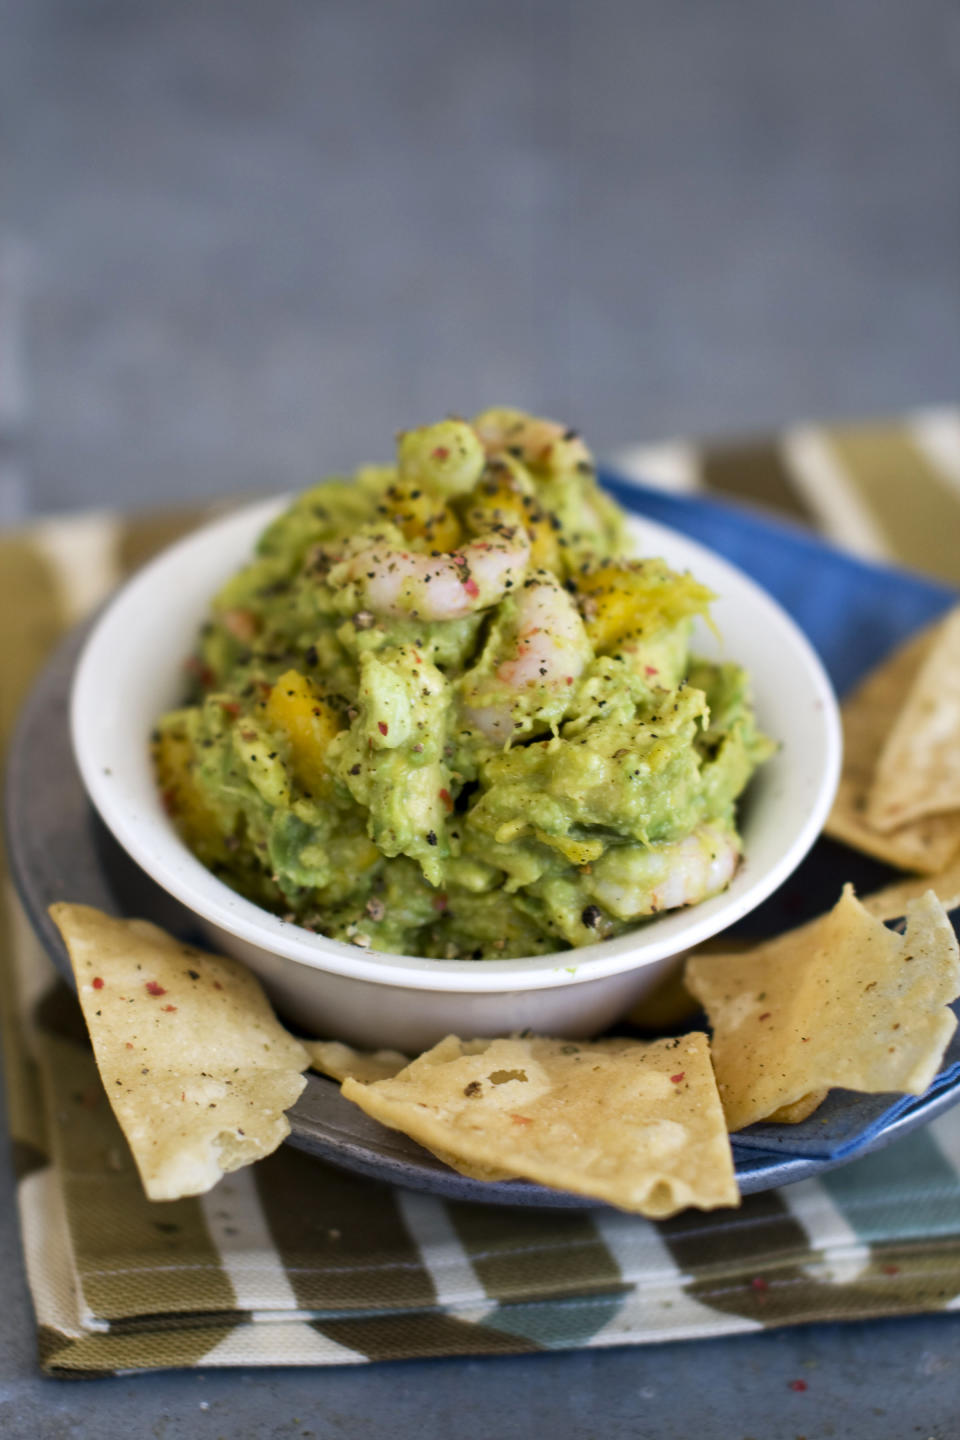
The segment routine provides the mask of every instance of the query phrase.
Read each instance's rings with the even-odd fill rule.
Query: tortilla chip
[[[449,1036],[393,1078],[367,1086],[346,1080],[342,1092],[378,1121],[401,1131],[471,1174],[511,1175],[582,1194],[658,1219],[691,1205],[704,1209],[739,1203],[730,1148],[704,1034],[691,1034],[681,1039],[650,1042],[614,1038],[590,1042],[532,1037],[465,1042]]]
[[[947,912],[960,906],[960,858],[936,876],[922,876],[893,883],[857,900],[867,914],[883,922],[904,917],[909,902],[931,892],[938,898]],[[757,941],[721,935],[686,953],[690,957],[713,954],[752,953],[761,947]],[[791,930],[788,934],[795,939],[815,933],[825,917],[819,916]],[[766,946],[770,941],[760,942]]]
[[[865,911],[847,885],[835,909],[815,922],[742,954],[695,958],[688,963],[685,982],[706,1008],[713,1030],[711,1051],[728,1126],[732,1132],[807,1100],[811,1093],[837,1087],[873,1093],[898,1092],[921,1095],[933,1080],[957,1021],[947,1005],[960,993],[960,958],[957,941],[943,907],[931,892],[908,903],[906,935],[891,931]]]
[[[867,823],[885,833],[927,816],[960,811],[960,606],[940,624],[914,682],[899,711],[878,758],[866,811]]]
[[[274,1151],[291,1129],[284,1113],[293,1104],[307,1083],[300,1072],[310,1063],[306,1051],[277,1021],[258,981],[242,964],[186,946],[149,922],[119,920],[83,905],[56,904],[49,910],[68,948],[97,1065],[111,1104],[137,1164],[146,1193],[151,1200],[170,1200],[207,1191],[225,1174]]]
[[[410,1063],[409,1057],[393,1050],[361,1051],[337,1041],[314,1041],[304,1040],[303,1045],[310,1057],[311,1068],[340,1082],[349,1077],[363,1084],[392,1077]]]
[[[933,875],[943,869],[960,847],[960,812],[925,816],[883,834],[867,821],[866,811],[876,767],[905,697],[909,693],[936,639],[937,625],[922,631],[884,661],[848,696],[842,707],[844,742],[844,763],[837,794],[825,828],[828,835],[896,867]]]
[[[829,1093],[828,1089],[812,1091],[791,1104],[783,1105],[766,1117],[767,1122],[787,1124],[798,1124],[808,1118],[823,1102]]]
[[[303,1044],[310,1055],[312,1068],[341,1082],[348,1078],[364,1084],[391,1078],[411,1063],[410,1057],[394,1050],[361,1051],[340,1042],[304,1040]],[[499,1180],[511,1178],[508,1173],[488,1166],[470,1166],[447,1152],[432,1150],[437,1159],[467,1177],[484,1180]]]
[[[931,889],[947,911],[960,907],[960,858],[956,858],[945,870],[931,877],[924,876],[895,883],[862,898],[861,903],[870,915],[883,920],[890,920],[904,915],[909,901],[920,897]]]
[[[450,1168],[468,1178],[491,1182],[510,1180],[516,1178],[512,1172],[493,1166],[467,1162],[460,1157],[440,1149],[431,1149],[431,1153]]]

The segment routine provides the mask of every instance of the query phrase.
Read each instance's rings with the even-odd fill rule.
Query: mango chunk
[[[550,516],[538,502],[531,484],[528,489],[517,476],[521,467],[504,459],[490,461],[484,475],[472,494],[469,519],[478,527],[492,523],[524,527],[531,542],[531,567],[562,574],[558,537]]]
[[[194,746],[189,736],[182,730],[171,728],[161,731],[153,745],[153,758],[158,782],[166,809],[184,840],[200,857],[210,861],[224,853],[224,842],[218,820],[197,783],[193,774],[196,761]]]
[[[266,722],[284,734],[289,742],[291,765],[297,782],[310,794],[323,788],[329,777],[325,756],[331,742],[341,727],[337,713],[319,693],[310,680],[292,668],[279,677],[272,689],[266,704]]]
[[[598,653],[609,651],[628,636],[638,634],[649,636],[694,615],[706,613],[713,594],[687,574],[674,573],[659,559],[605,564],[576,575],[575,582],[589,637]]]
[[[461,538],[461,528],[456,516],[448,504],[428,489],[411,482],[396,482],[385,491],[379,510],[399,528],[408,541],[423,540],[430,548],[445,551],[455,548]]]

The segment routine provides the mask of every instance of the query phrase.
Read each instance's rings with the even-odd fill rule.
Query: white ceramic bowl
[[[183,845],[160,803],[151,768],[147,740],[158,716],[182,700],[183,667],[214,591],[247,559],[262,528],[290,502],[283,497],[241,509],[200,529],[162,553],[120,590],[97,623],[82,654],[73,686],[71,720],[75,753],[88,794],[120,844],[155,881],[193,911],[212,945],[247,962],[261,978],[279,1010],[311,1033],[364,1045],[420,1050],[451,1031],[466,1036],[499,1034],[530,1026],[542,1033],[580,1037],[601,1031],[662,979],[683,951],[724,929],[758,905],[793,871],[817,837],[832,802],[839,773],[841,742],[837,703],[822,666],[798,628],[773,600],[741,572],[696,542],[651,521],[630,519],[640,554],[662,556],[674,569],[689,570],[719,596],[713,610],[724,644],[702,625],[694,638],[698,652],[743,662],[753,679],[759,722],[782,748],[757,775],[742,802],[740,820],[746,858],[726,892],[697,906],[669,913],[607,943],[535,958],[494,961],[446,961],[382,954],[311,934],[240,897],[210,873]]]

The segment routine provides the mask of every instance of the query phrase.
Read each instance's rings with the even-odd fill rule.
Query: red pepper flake
[[[181,1101],[184,1102],[185,1100],[185,1091],[181,1091]]]
[[[208,688],[213,684],[215,678],[212,669],[197,657],[192,655],[185,663],[186,671],[197,678],[203,687]]]
[[[670,1077],[671,1082],[678,1085],[685,1077],[685,1072],[680,1072]]]
[[[437,446],[431,453],[431,458],[440,461],[442,461],[448,458],[450,453],[448,448],[443,446]]]
[[[463,582],[463,587],[467,594],[472,598],[478,597],[479,593],[479,588],[475,580],[471,576]]]
[[[445,788],[441,788],[438,793],[440,798],[448,811],[453,811],[454,803],[449,791]]]
[[[386,736],[388,733],[388,723],[381,721],[378,724],[378,729],[382,736]]]
[[[565,679],[565,683],[568,685],[572,685],[574,676],[566,676]]]
[[[162,1007],[164,1011],[169,1013],[177,1010],[177,1006],[169,1004],[164,1007]]]
[[[808,1390],[808,1385],[806,1381],[802,1379],[796,1379],[789,1382],[789,1390],[796,1392],[804,1392]]]
[[[770,1288],[767,1280],[760,1276],[751,1278],[750,1285],[753,1290],[759,1293],[765,1292]]]
[[[760,1014],[758,1018],[761,1022],[769,1018],[770,1018],[772,1012],[765,1012]]]
[[[510,1117],[513,1122],[520,1125],[529,1125],[533,1123],[532,1118],[512,1113],[511,1112]]]
[[[172,787],[166,787],[161,793],[161,802],[166,813],[172,815],[176,813],[177,809],[177,798],[175,789]]]
[[[145,987],[150,995],[155,996],[161,996],[167,993],[165,988],[160,985],[158,981],[149,981],[145,983]]]
[[[129,1050],[133,1050],[134,1046],[132,1042],[125,1042],[125,1048]]]
[[[644,665],[645,675],[651,676],[659,673],[657,667],[653,667],[649,665]]]
[[[895,1264],[884,1264],[881,1268],[883,1274],[891,1276],[896,1275],[900,1273],[900,1266]]]
[[[432,902],[432,906],[436,911],[441,912],[446,911],[448,904],[448,897],[444,892],[433,897]]]
[[[220,982],[214,980],[213,984],[215,989],[220,990],[223,988]]]
[[[104,980],[99,976],[92,979],[92,987],[97,990],[104,988]]]
[[[220,700],[221,709],[226,713],[232,716],[239,715],[241,708],[239,702],[231,700]]]

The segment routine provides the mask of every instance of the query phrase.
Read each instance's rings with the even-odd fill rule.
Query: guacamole
[[[160,719],[152,740],[155,769],[166,807],[188,847],[227,885],[294,924],[361,947],[438,958],[497,959],[545,953],[607,939],[670,908],[697,902],[725,888],[740,862],[736,799],[773,746],[756,728],[746,674],[737,664],[715,664],[688,653],[694,616],[706,615],[712,595],[690,575],[673,573],[660,559],[630,556],[618,507],[598,489],[589,452],[575,430],[502,408],[402,433],[392,466],[369,466],[309,489],[265,529],[251,561],[219,591],[188,662],[185,704]]]

